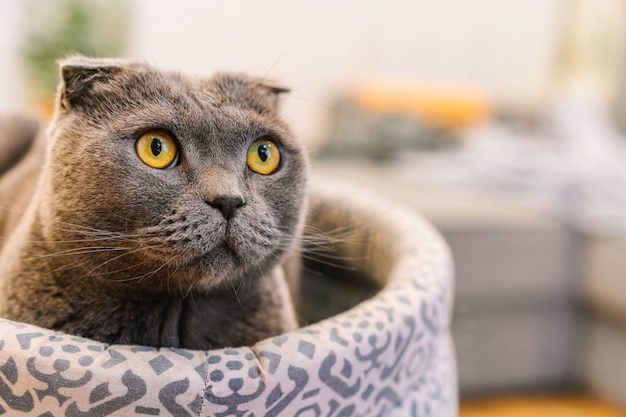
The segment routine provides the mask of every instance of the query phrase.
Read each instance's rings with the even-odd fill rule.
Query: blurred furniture
[[[589,325],[586,363],[587,367],[586,380],[591,387],[604,394],[619,401],[622,405],[626,406],[626,238],[609,239],[595,238],[590,238],[588,242],[588,259],[585,271],[585,283],[584,290],[585,298],[589,307]]]
[[[557,220],[502,199],[460,191],[445,190],[408,182],[390,169],[376,164],[321,161],[314,169],[328,176],[368,186],[416,209],[436,225],[450,245],[456,266],[456,297],[452,331],[458,357],[460,392],[465,395],[500,392],[508,390],[536,390],[584,387],[626,405],[626,239],[609,241],[582,235],[564,226]]]

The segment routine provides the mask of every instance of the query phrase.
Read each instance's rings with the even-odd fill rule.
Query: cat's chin
[[[244,259],[233,245],[225,241],[220,243],[208,252],[202,255],[189,258],[186,263],[188,274],[191,274],[185,279],[191,278],[195,287],[202,289],[209,289],[220,285],[226,282],[234,280],[241,276],[243,272],[251,266],[250,262]],[[255,267],[260,268],[260,266],[254,265]]]

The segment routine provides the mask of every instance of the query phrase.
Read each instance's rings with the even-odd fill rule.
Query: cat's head
[[[303,148],[278,114],[279,95],[285,90],[244,75],[223,73],[210,78],[194,77],[158,70],[147,65],[118,60],[75,57],[61,62],[61,81],[58,91],[55,115],[49,131],[50,139],[44,176],[44,214],[47,218],[46,238],[68,242],[83,240],[82,246],[112,248],[95,253],[94,272],[132,279],[145,273],[147,286],[155,275],[186,292],[193,286],[206,288],[236,276],[263,273],[277,263],[300,234],[306,202],[307,158]]]

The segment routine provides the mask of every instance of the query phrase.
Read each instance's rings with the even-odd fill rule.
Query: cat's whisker
[[[286,100],[298,100],[303,101],[307,103],[313,104],[320,108],[324,110],[329,111],[333,110],[332,106],[322,101],[312,99],[309,97],[302,96],[298,95],[292,95],[290,94],[283,99]]]
[[[190,301],[194,308],[198,309],[198,303],[197,303],[195,298],[194,297],[193,287],[198,283],[193,281],[192,280],[191,284],[188,284],[189,289],[187,291],[184,295],[183,297],[185,298],[190,297]],[[180,286],[180,281],[179,284]]]
[[[347,231],[343,233],[329,232],[309,233],[302,235],[300,239],[304,242],[317,243],[317,242],[326,243],[332,242],[333,243],[355,243],[356,238],[352,231]]]
[[[295,45],[281,55],[269,68],[261,79],[261,83],[264,83],[267,79],[267,78],[274,68],[285,58],[289,55],[295,50],[302,47],[300,46],[302,45]]]
[[[169,260],[158,267],[147,273],[141,275],[123,279],[114,279],[114,281],[119,282],[128,282],[135,281],[140,282],[145,280],[153,276],[167,266],[173,261],[174,261],[176,257],[174,254]]]
[[[364,261],[368,258],[365,256],[354,256],[338,255],[322,251],[303,250],[300,255],[305,254],[311,258],[317,257],[318,258],[322,258],[330,260],[343,261],[349,263],[353,263],[359,261]]]
[[[109,242],[117,240],[127,242],[130,240],[122,239],[118,239],[110,237],[97,237],[99,238],[83,239],[79,239],[57,240],[28,240],[28,243],[34,244],[41,243],[50,243],[65,244],[88,243],[95,242],[93,243],[102,242]]]
[[[77,233],[92,233],[96,235],[111,236],[154,236],[156,233],[142,233],[138,234],[134,233],[130,233],[122,231],[112,231],[104,229],[99,229],[94,227],[68,222],[58,222],[58,224],[63,226],[68,227],[68,229],[58,228],[59,230]],[[112,216],[117,217],[121,219],[126,221],[130,221],[139,222],[138,220],[134,220],[127,217],[113,214]]]
[[[117,218],[126,222],[130,222],[141,225],[140,227],[146,227],[151,225],[147,224],[144,220],[135,219],[125,216],[118,214],[112,214],[112,218],[113,217]]]
[[[365,243],[360,243],[355,241],[351,239],[339,240],[341,239],[301,239],[300,243],[302,248],[308,250],[323,250],[329,252],[336,251],[338,246],[345,245],[353,246],[361,245],[365,245]]]
[[[172,255],[168,261],[163,264],[158,268],[154,270],[143,278],[141,279],[146,279],[154,275],[161,270],[176,260],[177,256],[176,255]]]
[[[312,261],[319,263],[339,269],[347,270],[351,271],[355,271],[359,269],[354,266],[347,265],[328,261],[324,260],[304,254],[299,255],[304,259]]]
[[[71,231],[79,230],[83,230],[100,233],[112,233],[112,232],[101,229],[99,229],[92,227],[73,223],[69,222],[59,222],[59,224],[69,227],[71,227],[74,229],[68,229]]]
[[[292,91],[295,93],[300,91],[309,86],[334,76],[336,74],[330,72],[323,75],[322,75],[311,80],[305,83],[300,85]]]
[[[88,254],[99,253],[111,251],[118,251],[125,250],[128,248],[120,247],[106,247],[98,246],[96,247],[84,247],[69,249],[53,253],[49,253],[32,257],[22,258],[23,261],[31,261],[45,258],[49,258],[67,256],[83,255]]]
[[[158,245],[154,245],[152,246],[142,247],[134,249],[129,249],[128,252],[119,255],[109,259],[103,262],[91,270],[90,273],[95,271],[99,269],[112,262],[114,262],[122,257],[146,250],[154,249],[159,247]]]
[[[240,300],[239,296],[238,291],[235,287],[232,281],[229,281],[230,285],[233,290],[235,297],[239,305],[242,306],[241,300]],[[240,280],[243,281],[243,280],[244,279]]]
[[[4,205],[0,205],[0,211],[2,211],[13,214],[18,214],[16,215],[21,216],[25,214],[27,212],[26,211],[22,209],[12,208]]]
[[[308,242],[300,242],[300,245],[293,245],[290,243],[286,243],[279,245],[279,249],[286,251],[292,250],[302,254],[318,255],[319,256],[333,259],[349,261],[356,261],[366,259],[362,256],[351,256],[336,254],[336,242],[324,242],[320,241],[320,242],[329,244],[325,245],[317,242],[312,243]],[[352,244],[352,241],[346,242]]]
[[[192,300],[193,302],[193,291],[192,293],[193,288],[197,283],[197,281],[190,279],[190,277],[189,276],[185,274],[184,276],[186,283],[187,288],[185,291],[182,287],[182,280],[178,280],[179,285],[182,297],[186,298],[191,295]],[[178,272],[179,266],[176,266],[172,276],[176,276],[177,272]]]
[[[303,229],[303,236],[315,236],[320,235],[336,237],[335,236],[353,235],[355,231],[355,226],[351,224],[344,226],[339,226],[333,229],[322,229],[310,224],[306,224]]]
[[[106,231],[102,230],[86,232],[81,230],[67,229],[61,229],[60,227],[59,231],[86,236],[84,239],[74,239],[52,240],[48,239],[44,240],[35,240],[31,239],[27,241],[32,244],[41,243],[52,243],[67,244],[86,243],[109,242],[113,244],[120,242],[133,243],[141,243],[145,240],[154,238],[156,234],[132,234]]]
[[[65,264],[55,269],[46,272],[49,274],[52,274],[56,272],[63,272],[71,269],[78,268],[79,268],[91,262],[87,259],[81,262],[77,262],[70,264]]]
[[[340,226],[333,229],[327,230],[322,229],[312,225],[308,224],[304,226],[303,233],[304,236],[315,236],[320,235],[332,237],[349,236],[353,236],[355,232],[355,226],[353,225]]]
[[[90,237],[94,240],[113,240],[131,242],[139,242],[143,239],[153,238],[158,235],[152,234],[133,234],[113,232],[101,231],[103,232],[89,232],[77,230],[65,229],[59,229],[60,231],[84,236]]]
[[[190,282],[192,283],[188,285],[188,288],[184,294],[184,298],[191,297],[192,301],[195,303],[193,288],[197,285],[197,282]]]
[[[90,271],[86,273],[89,276],[98,276],[100,277],[110,275],[116,275],[135,268],[142,265],[148,264],[152,261],[146,260],[145,261],[129,265],[123,268],[115,270],[103,272],[95,273],[96,270],[100,269],[103,265],[101,264],[94,268]],[[116,257],[119,258],[122,256],[129,255],[127,254]]]

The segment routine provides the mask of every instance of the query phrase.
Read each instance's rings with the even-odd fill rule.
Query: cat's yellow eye
[[[147,165],[153,168],[160,169],[171,167],[176,163],[178,154],[176,144],[172,138],[167,134],[163,132],[153,131],[143,135],[136,141],[136,152],[140,159]]]
[[[276,170],[280,162],[280,152],[278,146],[270,140],[266,139],[259,139],[252,144],[249,149],[247,155],[247,163],[250,169],[260,174],[265,175],[270,174]]]

